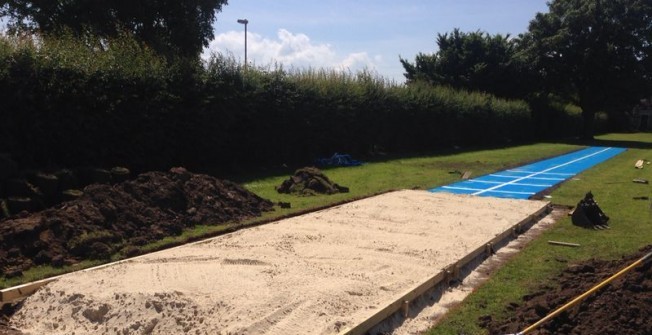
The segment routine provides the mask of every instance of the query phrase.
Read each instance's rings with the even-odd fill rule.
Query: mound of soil
[[[205,175],[191,173],[183,168],[174,168],[167,172],[150,172],[142,174],[132,180],[113,185],[95,184],[87,186],[79,198],[35,214],[23,213],[0,222],[0,274],[7,277],[20,276],[23,271],[35,265],[44,264],[60,266],[77,262],[83,259],[101,259],[110,257],[114,253],[120,251],[128,255],[139,253],[138,246],[169,236],[178,235],[185,229],[197,224],[216,224],[240,220],[261,215],[261,212],[274,209],[272,203],[257,196],[232,182]]]
[[[545,335],[552,334],[617,334],[621,335],[636,334],[652,334],[652,268],[652,262],[648,262],[632,270],[586,298],[577,305],[560,314],[535,330],[533,334]],[[512,316],[508,321],[492,321],[490,316],[481,318],[481,325],[489,329],[491,334],[504,334],[517,333],[544,317],[554,310],[575,298],[629,265],[652,250],[652,245],[641,250],[638,254],[615,261],[592,260],[584,263],[571,266],[561,274],[555,287],[541,287],[540,291],[524,296],[522,306],[512,305],[507,308]]]
[[[324,175],[322,171],[314,167],[305,167],[294,171],[296,172],[279,186],[275,189],[280,193],[294,194],[308,196],[319,194],[324,194],[345,193],[349,192],[349,188],[337,184],[330,181],[328,177]]]

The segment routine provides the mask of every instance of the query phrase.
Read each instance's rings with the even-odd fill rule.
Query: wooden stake
[[[566,246],[573,247],[578,247],[582,246],[580,244],[564,242],[554,241],[548,241],[549,244],[556,245]]]
[[[404,318],[408,318],[409,314],[409,302],[410,301],[406,300],[403,302],[402,309],[402,313],[404,317]]]

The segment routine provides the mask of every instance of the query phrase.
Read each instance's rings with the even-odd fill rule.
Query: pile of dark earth
[[[259,216],[265,211],[273,210],[273,203],[261,198],[230,181],[222,180],[206,175],[189,173],[185,168],[174,168],[167,172],[149,172],[140,174],[136,178],[113,185],[93,184],[85,187],[80,197],[37,213],[23,212],[0,221],[0,274],[8,278],[21,276],[22,272],[36,265],[47,264],[57,267],[74,264],[84,259],[107,259],[118,252],[131,256],[141,253],[140,246],[170,236],[179,235],[186,229],[198,224],[211,225],[238,221]]]
[[[275,189],[280,193],[294,194],[304,196],[310,196],[320,194],[326,194],[345,193],[349,192],[349,188],[333,183],[320,169],[313,167],[305,167],[294,171],[296,172],[279,186]]]
[[[539,335],[560,334],[608,334],[629,335],[652,334],[652,262],[648,262],[631,270],[601,289],[588,296],[578,304],[545,323],[531,333]],[[652,250],[652,244],[640,250],[637,254],[614,261],[591,260],[580,264],[569,266],[552,285],[543,286],[535,293],[524,296],[522,304],[513,304],[507,307],[507,313],[512,316],[507,320],[494,320],[489,316],[480,317],[480,325],[488,329],[490,334],[514,334],[528,327],[552,312],[623,269]]]

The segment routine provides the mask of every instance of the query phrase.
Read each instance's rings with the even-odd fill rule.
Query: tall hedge
[[[242,168],[283,164],[307,164],[317,157],[343,152],[361,156],[378,149],[395,153],[424,151],[455,145],[485,145],[532,139],[534,127],[528,106],[523,101],[505,101],[486,94],[465,92],[424,85],[395,85],[369,72],[343,73],[319,70],[287,71],[280,67],[243,70],[233,59],[216,56],[206,63],[186,60],[166,61],[127,37],[105,41],[98,45],[90,45],[82,40],[65,37],[36,40],[0,37],[0,152],[10,153],[23,167],[97,166],[126,165],[136,170],[165,169],[173,165],[184,165],[194,169],[231,172]]]

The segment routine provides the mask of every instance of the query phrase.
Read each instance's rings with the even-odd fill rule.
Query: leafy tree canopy
[[[458,29],[454,29],[452,33],[438,34],[437,39],[438,51],[433,54],[419,53],[416,57],[414,64],[402,58],[400,60],[403,65],[408,83],[423,80],[435,85],[444,85],[460,89],[489,92],[500,96],[509,97],[519,96],[523,93],[521,88],[514,84],[519,71],[519,66],[515,61],[516,42],[507,35],[498,34],[493,36],[479,31],[468,33],[462,32]]]
[[[227,0],[141,0],[137,1],[109,0],[0,0],[0,15],[9,18],[10,29],[17,31],[41,32],[47,34],[67,30],[80,35],[89,34],[101,37],[111,37],[118,36],[127,32],[156,51],[167,56],[186,56],[196,57],[214,36],[212,25],[223,6],[227,4]]]
[[[622,112],[628,109],[641,97],[650,93],[652,42],[652,0],[554,0],[549,3],[549,13],[538,13],[530,23],[528,32],[521,36],[522,40],[523,54],[537,74],[546,89],[560,94],[581,107],[584,123],[583,137],[591,138],[593,134],[593,121],[597,111]]]

